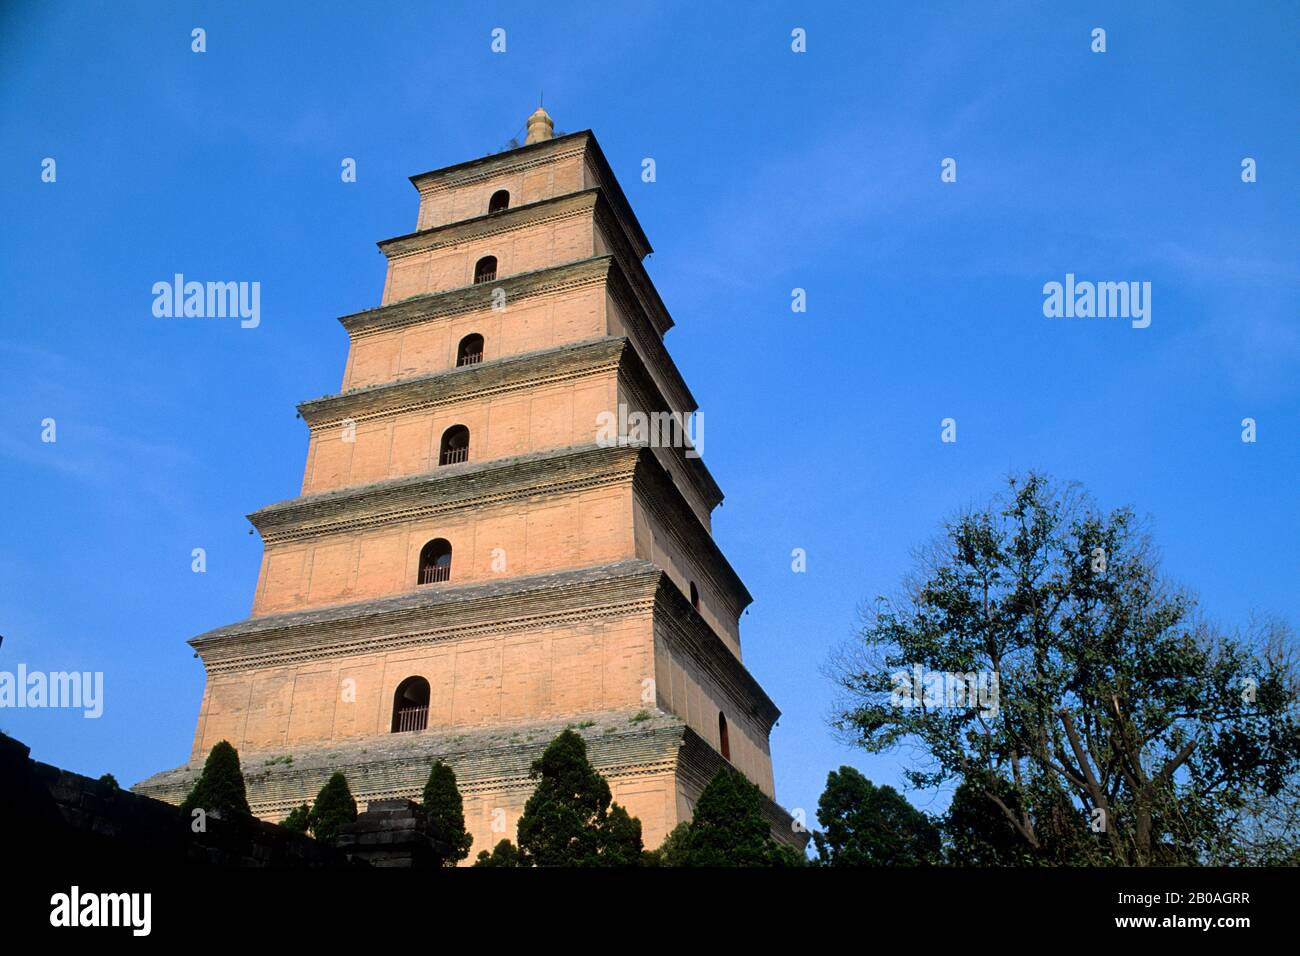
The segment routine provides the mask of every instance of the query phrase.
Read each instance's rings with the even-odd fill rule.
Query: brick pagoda
[[[723,494],[694,450],[638,440],[599,440],[601,413],[693,413],[697,405],[661,340],[673,323],[641,262],[652,249],[591,131],[555,137],[550,117],[540,109],[529,118],[525,146],[412,177],[420,198],[417,231],[378,243],[388,265],[381,307],[342,317],[351,345],[340,392],[298,406],[311,432],[301,495],[249,515],[265,546],[251,617],[191,639],[208,675],[189,764],[146,780],[134,789],[179,803],[212,746],[225,738],[240,751],[254,813],[276,822],[316,793],[332,770],[343,770],[359,802],[420,797],[432,760],[441,758],[456,770],[476,853],[515,833],[515,823],[532,788],[528,766],[562,728],[576,727],[617,800],[642,820],[647,848],[689,817],[703,785],[728,761],[762,789],[775,836],[800,848],[805,840],[775,801],[768,736],[780,712],[742,663],[738,618],[752,599],[711,536],[711,515]]]

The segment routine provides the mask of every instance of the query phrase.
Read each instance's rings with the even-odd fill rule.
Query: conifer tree
[[[313,836],[319,841],[330,845],[334,844],[343,825],[355,821],[357,817],[357,806],[344,775],[340,772],[335,772],[320,791],[310,812],[310,827]]]
[[[826,866],[910,866],[938,864],[941,860],[941,838],[939,828],[926,814],[912,806],[904,796],[889,786],[876,786],[855,768],[843,766],[837,771],[831,771],[818,805],[817,818],[824,830],[814,833],[820,864]]]
[[[679,847],[673,849],[674,865],[687,866],[736,867],[800,866],[806,863],[795,850],[777,843],[772,837],[769,824],[762,814],[762,795],[758,788],[740,773],[729,767],[722,767],[703,791],[696,805],[692,821]]]
[[[439,760],[433,764],[423,794],[423,809],[426,829],[433,841],[440,865],[453,866],[468,856],[473,838],[466,830],[463,809],[463,802],[453,769]]]
[[[582,737],[572,730],[564,730],[531,766],[530,776],[538,781],[535,791],[526,804],[518,824],[519,849],[527,866],[603,866],[634,865],[639,862],[642,849],[640,821],[629,816],[623,808],[611,803],[611,793],[607,782],[590,764]]]
[[[291,832],[307,834],[310,823],[310,808],[308,804],[304,803],[293,809],[280,825]]]
[[[509,839],[501,839],[490,854],[487,850],[480,851],[473,866],[478,867],[517,867],[525,865],[521,860],[521,853]]]
[[[194,809],[202,809],[205,813],[220,816],[229,816],[237,814],[252,815],[247,799],[245,784],[237,751],[228,741],[222,740],[213,747],[206,760],[199,778],[180,808],[188,819]]]

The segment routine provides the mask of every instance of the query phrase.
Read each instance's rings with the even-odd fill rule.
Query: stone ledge
[[[531,791],[535,783],[527,776],[532,763],[561,731],[571,727],[586,739],[591,762],[609,779],[671,769],[687,725],[680,718],[651,709],[602,712],[561,719],[494,725],[482,728],[379,735],[321,747],[240,753],[250,804],[255,814],[278,819],[303,802],[310,802],[334,771],[343,771],[358,802],[419,798],[433,761],[440,759],[453,768],[462,794],[508,790]],[[150,776],[131,789],[176,804],[184,798],[202,770],[200,762]]]
[[[400,520],[445,509],[518,499],[536,493],[548,493],[609,483],[631,475],[639,455],[651,453],[645,446],[602,447],[594,443],[482,462],[443,466],[434,471],[307,495],[270,505],[246,517],[268,541],[326,533],[365,524]]]
[[[207,632],[189,640],[210,672],[286,663],[300,659],[343,655],[393,646],[546,625],[578,615],[589,619],[649,611],[664,572],[649,561],[637,560],[475,584],[425,588],[368,601],[257,616]]]
[[[335,424],[347,419],[359,421],[541,384],[617,366],[623,354],[631,346],[626,338],[602,337],[531,352],[434,373],[372,385],[304,402],[298,405],[300,415],[313,428]]]
[[[382,306],[342,316],[338,320],[351,335],[357,336],[418,323],[434,318],[491,309],[493,289],[501,288],[506,291],[509,300],[549,293],[605,280],[615,266],[613,256],[605,255],[507,276],[493,282],[414,296]]]
[[[592,211],[604,198],[599,186],[547,198],[523,205],[513,206],[499,213],[486,214],[409,233],[379,241],[377,246],[390,260],[491,236],[546,222],[570,217]]]

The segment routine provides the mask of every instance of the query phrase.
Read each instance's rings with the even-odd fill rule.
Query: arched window
[[[726,719],[724,714],[719,711],[718,720],[720,748],[720,752],[724,759],[730,761],[731,757],[730,751],[728,727]]]
[[[421,731],[427,728],[430,697],[430,686],[426,678],[415,676],[403,680],[395,690],[391,732],[396,733],[400,732]]]
[[[449,580],[451,567],[452,547],[446,539],[437,538],[428,542],[422,549],[420,554],[418,583],[422,585]]]
[[[495,192],[490,199],[488,209],[488,214],[494,214],[504,211],[509,207],[510,199],[509,192],[503,189]]]
[[[700,605],[698,590],[694,582],[690,582],[689,587],[689,594],[691,605],[695,610],[699,611]]]
[[[497,260],[495,256],[485,256],[476,263],[473,282],[477,284],[494,281],[496,277],[497,269]]]
[[[484,339],[481,334],[473,333],[464,337],[459,343],[456,363],[457,367],[467,366],[480,363],[483,359],[484,345]]]
[[[453,425],[444,432],[441,441],[439,459],[439,466],[459,463],[467,461],[468,457],[470,434],[468,428],[462,425]]]

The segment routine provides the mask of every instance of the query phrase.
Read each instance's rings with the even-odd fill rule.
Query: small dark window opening
[[[730,761],[731,757],[729,741],[729,735],[727,722],[724,714],[720,712],[718,719],[720,751],[724,759]]]
[[[430,540],[422,549],[420,554],[418,583],[422,585],[450,580],[452,548],[448,541],[441,538]]]
[[[453,425],[443,433],[440,446],[439,461],[440,466],[465,462],[468,458],[470,435],[468,428],[462,425]]]
[[[457,355],[457,367],[467,366],[480,363],[483,359],[484,345],[484,337],[480,334],[474,333],[464,337],[459,343]]]
[[[476,263],[473,280],[474,284],[479,284],[494,281],[497,273],[497,260],[495,256],[485,256]]]
[[[509,192],[505,190],[499,190],[490,197],[488,209],[488,214],[495,214],[506,210],[509,206],[510,199]]]
[[[391,732],[395,733],[421,731],[427,728],[430,697],[430,685],[426,679],[417,676],[408,678],[401,682],[395,690]]]
[[[694,609],[699,611],[700,603],[698,590],[694,582],[690,582],[689,587],[689,595],[691,604]]]

